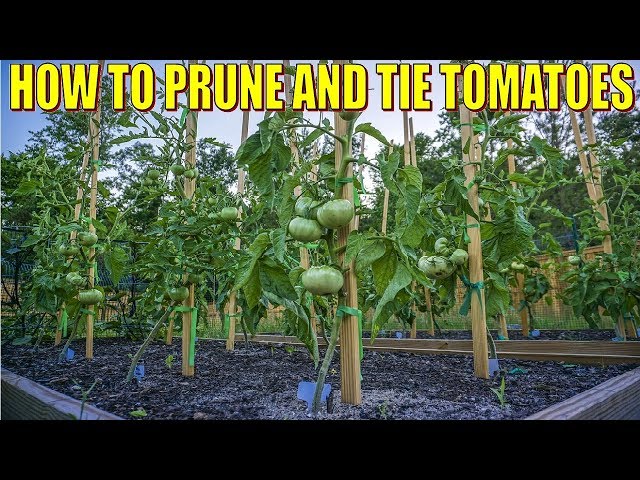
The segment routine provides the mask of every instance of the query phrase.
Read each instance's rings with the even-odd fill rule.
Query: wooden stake
[[[185,376],[193,376],[195,372],[195,368],[189,364],[189,355],[192,338],[191,333],[193,317],[191,311],[187,311],[182,313],[182,374]],[[189,111],[186,121],[186,145],[192,147],[186,152],[185,161],[185,169],[196,168],[197,159],[196,154],[198,111]],[[189,179],[185,177],[184,184],[184,191],[186,199],[191,199],[195,193],[196,183],[196,178]],[[189,287],[189,297],[183,302],[183,306],[193,308],[195,305],[195,285],[190,282]],[[190,65],[199,63],[197,60],[189,60]],[[187,281],[188,273],[183,274],[183,281]]]
[[[360,154],[364,156],[365,150],[365,140],[366,136],[363,132],[361,136]],[[359,229],[359,225],[360,215],[355,215],[354,229],[357,230]],[[357,173],[361,173],[364,169],[363,166],[360,166],[357,172],[353,172],[355,176]],[[364,177],[362,174],[362,179],[364,183]]]
[[[415,140],[414,130],[413,123],[413,117],[409,118],[410,141],[410,151],[411,155],[412,165],[417,168],[417,158]]]
[[[432,336],[436,335],[435,334],[434,317],[431,305],[432,305],[431,300],[431,295],[430,291],[431,290],[426,287],[424,287],[426,303],[427,303],[429,323],[429,334]]]
[[[87,168],[92,151],[91,144],[91,127],[89,126],[87,138],[87,142],[89,145],[87,150],[84,154],[80,171],[80,183],[77,190],[76,201],[74,209],[74,221],[76,222],[79,220],[82,206],[82,199],[84,195],[83,185],[86,179]],[[66,305],[63,304],[57,315],[57,325],[54,345],[57,346],[61,343],[62,337],[62,331],[60,328],[60,320]],[[77,231],[73,230],[70,234],[70,241],[73,241],[77,236]],[[91,123],[91,119],[93,116],[89,118]]]
[[[525,308],[520,311],[521,327],[523,336],[529,336],[528,310]],[[524,299],[524,275],[520,273],[516,273],[516,279],[520,295],[515,299],[517,300],[520,298]],[[511,154],[508,157],[508,165],[509,175],[516,172],[515,156]],[[508,341],[509,338],[506,323],[506,319],[502,316],[500,323],[502,334]],[[507,141],[507,148],[509,149],[513,148],[513,141],[510,137]],[[511,185],[514,190],[518,188],[518,184],[512,181]],[[511,111],[505,112],[505,116],[511,116]]]
[[[601,230],[609,232],[609,219],[607,205],[604,196],[602,186],[602,174],[597,157],[593,151],[589,149],[589,156],[591,163],[592,180],[596,197],[597,206],[595,207],[602,216],[598,223]],[[593,119],[592,107],[590,103],[587,109],[583,113],[588,143],[592,145],[596,143],[595,129]],[[612,254],[612,240],[611,235],[607,234],[603,239],[603,248],[605,253]]]
[[[90,191],[90,217],[91,221],[89,228],[89,233],[95,233],[95,227],[92,221],[96,219],[97,211],[97,195],[99,150],[100,146],[100,130],[101,104],[98,99],[98,107],[91,118],[89,128],[91,140],[92,150],[91,156],[92,160],[92,171]],[[87,309],[93,313],[87,314],[86,321],[86,351],[85,355],[87,359],[93,359],[93,339],[94,335],[93,331],[95,310],[95,305],[91,305]],[[89,267],[88,274],[88,285],[91,290],[95,285],[95,270],[94,266],[98,264],[95,258],[95,246],[90,248],[89,253],[89,258],[94,258]],[[99,59],[100,69],[102,73],[105,61]]]
[[[237,312],[237,293],[232,290],[229,300],[229,328],[228,337],[226,343],[226,349],[230,351],[234,350],[235,344],[236,316]],[[249,121],[250,112],[244,110],[243,115],[241,135],[241,144],[244,144],[248,137]],[[240,196],[244,193],[245,176],[245,172],[240,166],[238,169],[238,195]],[[241,243],[240,238],[237,238],[235,242],[235,249],[240,251]],[[248,60],[248,62],[253,72],[253,60]]]
[[[289,144],[293,159],[294,168],[299,168],[300,160],[300,153],[297,147],[295,131],[296,130],[292,129],[289,132]],[[291,77],[289,74],[285,74],[284,78],[286,106],[291,106],[292,102]],[[310,267],[309,253],[308,249],[304,247],[300,247],[300,266],[306,270]],[[316,322],[314,305],[312,303],[310,307],[310,327],[312,332],[317,332],[317,327]],[[302,190],[300,184],[294,188],[294,194],[297,198],[301,194]],[[285,68],[290,66],[290,60],[282,60]]]
[[[341,374],[341,397],[343,403],[357,405],[361,404],[360,360],[359,345],[360,339],[358,318],[351,315],[345,315],[340,326],[340,335],[341,343],[340,352]],[[355,272],[355,263],[353,259],[348,265],[349,269],[345,274],[344,289],[346,293],[345,304],[349,307],[358,309],[357,280]],[[337,249],[345,246],[349,235],[355,226],[355,217],[348,226],[338,229]],[[334,115],[335,135],[344,136],[347,132],[347,122],[341,119],[337,111]],[[342,198],[346,199],[352,202],[354,198],[353,183],[349,183],[344,186]],[[336,141],[335,148],[335,168],[339,170],[342,159],[342,145]],[[345,173],[345,177],[353,177],[353,164],[349,163]],[[344,258],[344,250],[338,255],[341,263]],[[345,60],[334,60],[334,64],[344,64]],[[352,144],[346,147],[351,154]]]
[[[477,377],[489,379],[488,358],[487,328],[486,326],[484,289],[479,289],[479,295],[473,293],[471,299],[471,313],[474,359],[474,372]],[[473,131],[470,125],[472,120],[471,113],[462,102],[459,107],[461,128],[464,170],[467,184],[472,182],[476,173],[476,167],[473,163],[475,155],[473,145],[469,145],[468,153],[464,153],[465,147],[473,138]],[[470,241],[468,246],[470,278],[471,283],[483,282],[483,264],[480,231],[479,227],[468,227],[467,231]],[[476,214],[479,212],[478,195],[478,185],[474,183],[466,193],[471,206]],[[478,225],[478,220],[468,215],[466,219],[467,225]]]

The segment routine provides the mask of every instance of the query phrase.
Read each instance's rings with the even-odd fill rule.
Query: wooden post
[[[195,368],[189,364],[189,355],[192,338],[191,333],[193,317],[191,311],[186,311],[182,313],[182,374],[185,376],[194,376]],[[198,111],[189,111],[186,121],[186,145],[191,148],[186,152],[185,161],[185,169],[195,168],[197,161],[196,152]],[[191,199],[195,193],[196,183],[196,178],[189,179],[185,177],[184,182],[184,191],[186,199]],[[183,306],[193,308],[195,305],[195,284],[189,283],[189,297],[183,302]],[[189,60],[189,64],[197,64],[198,60]],[[186,271],[183,277],[184,282],[188,277]]]
[[[410,142],[410,149],[412,165],[417,168],[417,158],[415,140],[413,121],[413,120],[412,116],[409,120]]]
[[[89,128],[91,140],[91,164],[92,172],[90,190],[90,216],[91,221],[89,228],[89,233],[95,233],[95,227],[92,221],[96,219],[97,211],[97,190],[99,165],[100,131],[101,103],[98,98],[98,105],[96,110],[91,118]],[[86,321],[86,351],[85,355],[87,359],[93,359],[93,339],[94,335],[93,331],[95,310],[95,305],[91,305],[87,309],[93,313],[87,314]],[[97,262],[95,258],[96,250],[94,245],[89,251],[89,258],[94,258],[89,267],[88,274],[88,285],[91,290],[95,285],[95,266]],[[100,72],[102,72],[105,60],[99,60]]]
[[[591,163],[591,168],[593,184],[597,203],[595,207],[602,217],[598,219],[598,223],[600,230],[609,232],[609,218],[607,204],[604,198],[604,194],[602,186],[602,174],[598,159],[593,151],[589,149],[589,156]],[[592,105],[589,104],[583,115],[588,144],[593,146],[596,142],[595,126],[594,128]],[[637,331],[631,324],[631,328],[626,326],[624,317],[620,316],[617,321],[619,329],[624,339],[628,337],[637,338]],[[605,254],[613,254],[611,234],[606,234],[603,239],[603,249]]]
[[[525,308],[520,311],[521,326],[523,336],[529,336],[528,310]],[[516,279],[520,295],[518,298],[524,299],[524,275],[521,273],[516,273]],[[508,157],[508,167],[509,175],[516,172],[515,156],[511,154]],[[500,324],[503,332],[502,334],[508,341],[508,332],[506,324],[506,319],[503,317]],[[513,141],[510,137],[507,141],[507,148],[509,149],[513,148]],[[512,181],[511,185],[514,190],[518,188],[518,184]],[[505,116],[511,115],[511,111],[506,111]]]
[[[573,109],[569,109],[569,114],[580,163],[590,200],[592,201],[594,210],[600,212],[603,218],[597,220],[600,230],[605,231],[609,231],[608,212],[604,201],[598,204],[603,195],[601,188],[601,173],[597,158],[590,152],[591,158],[597,168],[597,179],[596,173],[592,171],[587,159],[576,113]],[[596,143],[595,133],[590,106],[588,107],[589,114],[585,113],[584,117],[585,123],[585,127],[589,144]],[[605,253],[612,253],[612,246],[610,234],[603,239],[603,249]],[[619,318],[617,322],[621,337],[626,341],[626,333],[624,323],[624,319]],[[562,87],[566,95],[566,78],[562,75]],[[602,315],[604,309],[600,308],[600,314]]]
[[[345,315],[340,326],[341,399],[343,403],[355,405],[361,404],[360,360],[359,345],[360,339],[358,318],[351,315]],[[344,275],[344,289],[346,293],[345,304],[349,307],[358,309],[357,280],[355,272],[355,261],[352,260],[348,265],[349,269]],[[345,246],[350,232],[355,228],[355,217],[348,225],[338,229],[337,249]],[[334,112],[335,135],[341,137],[347,133],[347,122],[341,119],[338,112]],[[335,148],[335,161],[336,171],[340,168],[343,153],[341,144],[336,141]],[[349,183],[344,186],[342,198],[346,199],[352,202],[354,198],[353,183]],[[348,177],[353,177],[353,164],[349,163],[344,175]],[[341,263],[344,258],[344,250],[338,255]],[[345,60],[334,60],[334,64],[344,64]],[[347,145],[348,153],[351,153],[352,145]]]
[[[235,338],[237,306],[237,293],[232,290],[229,300],[229,304],[228,308],[229,312],[229,328],[228,337],[226,343],[226,349],[230,351],[234,350],[235,344]],[[243,115],[241,135],[241,145],[248,139],[249,120],[250,111],[244,111]],[[240,166],[238,169],[238,186],[237,191],[239,196],[243,195],[245,180],[245,172]],[[240,238],[236,238],[235,245],[235,250],[240,250],[241,244]],[[248,63],[253,71],[253,60],[248,60]]]
[[[484,289],[479,289],[479,295],[473,293],[471,299],[471,314],[474,358],[474,372],[477,377],[484,378],[489,378],[487,332],[485,311]],[[470,279],[472,283],[483,282],[483,264],[479,221],[467,214],[466,220],[468,225],[478,225],[478,227],[468,227],[467,231],[470,241],[468,246]],[[459,107],[460,117],[464,171],[467,184],[474,179],[476,172],[476,167],[473,163],[474,157],[474,147],[470,144],[468,153],[464,153],[465,146],[473,140],[473,130],[470,125],[472,121],[471,113],[462,102]],[[471,188],[466,193],[473,211],[479,213],[478,192],[478,185],[473,183]]]
[[[83,185],[86,179],[87,168],[92,151],[91,132],[91,116],[90,119],[90,124],[87,137],[88,147],[85,153],[84,153],[80,171],[80,183],[77,189],[76,202],[74,209],[74,221],[77,222],[79,220],[82,206],[82,200],[84,193]],[[57,315],[57,325],[54,345],[57,346],[61,343],[62,337],[62,331],[60,328],[60,320],[66,305],[63,304]],[[77,231],[73,230],[70,234],[70,241],[76,240],[77,235]]]
[[[431,295],[430,291],[431,290],[426,287],[424,287],[425,297],[427,305],[428,311],[428,317],[430,321],[429,324],[429,334],[432,336],[436,335],[435,334],[434,321],[434,316],[432,310]]]
[[[289,131],[289,144],[292,155],[294,168],[299,168],[300,158],[300,153],[297,147],[296,137],[294,128]],[[286,106],[292,106],[291,75],[285,74],[284,77],[285,92]],[[300,266],[306,270],[310,268],[309,253],[308,248],[300,247]],[[310,307],[310,330],[317,333],[317,327],[313,302]],[[294,194],[297,198],[301,194],[302,190],[300,185],[297,185],[294,190]],[[290,60],[282,60],[285,68],[290,66]]]
[[[366,136],[363,132],[361,136],[360,154],[364,156],[365,150],[365,140]],[[359,229],[359,225],[360,215],[355,215],[354,229],[357,230]],[[354,172],[354,176],[358,173],[362,173],[364,169],[363,166],[360,166],[357,172]],[[362,174],[362,179],[364,182],[364,177]],[[362,201],[362,197],[360,200]]]

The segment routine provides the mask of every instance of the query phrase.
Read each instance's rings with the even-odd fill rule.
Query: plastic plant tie
[[[91,162],[90,163],[96,167],[96,171],[98,171],[102,165],[102,162],[99,160],[91,160]]]
[[[62,330],[62,333],[63,337],[67,337],[68,317],[68,313],[66,309],[63,309],[61,316],[59,328],[57,329]]]
[[[181,128],[185,123],[186,119],[186,118],[189,112],[189,109],[185,107],[184,107],[182,112],[179,124]]]
[[[227,338],[229,334],[230,324],[230,318],[232,317],[236,317],[241,316],[239,312],[234,314],[226,314],[224,315],[223,328],[223,338]]]
[[[347,315],[356,316],[358,319],[359,341],[359,350],[360,358],[362,361],[363,355],[362,332],[362,314],[361,310],[350,307],[344,305],[340,305],[336,312],[336,317],[344,317],[345,313]]]
[[[478,224],[465,224],[463,227],[464,231],[463,232],[463,237],[465,244],[469,244],[470,242],[470,238],[467,231],[468,228],[478,228],[481,226]]]
[[[80,309],[80,313],[82,313],[88,315],[94,316],[95,314],[96,313],[92,310],[82,308]]]
[[[360,196],[359,194],[359,190],[354,186],[353,194],[354,196],[354,205],[356,208],[361,206]]]
[[[458,313],[463,316],[468,315],[470,309],[472,297],[474,291],[478,297],[480,304],[482,310],[482,300],[481,291],[485,286],[483,281],[472,283],[464,274],[461,275],[461,279],[467,290],[464,297],[463,302]]]
[[[177,306],[172,309],[176,312],[180,312],[185,313],[192,312],[191,323],[191,335],[189,349],[189,357],[188,361],[190,366],[195,366],[195,343],[198,311],[197,307]]]
[[[315,249],[319,248],[319,244],[315,243],[306,243],[304,244],[303,244],[306,249]]]
[[[336,187],[338,187],[341,185],[343,185],[354,182],[354,177],[344,177],[340,178],[336,178]]]

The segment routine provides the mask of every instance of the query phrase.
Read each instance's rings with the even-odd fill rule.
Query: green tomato
[[[190,273],[188,276],[188,281],[189,283],[198,284],[203,283],[205,280],[205,276],[204,274],[200,274]]]
[[[94,288],[94,289],[87,290],[79,292],[79,296],[78,299],[80,304],[85,305],[93,305],[99,303],[103,300],[104,296],[100,290]]]
[[[448,244],[449,242],[447,238],[443,237],[441,237],[436,240],[434,249],[436,254],[441,255],[446,255],[448,252]]]
[[[183,166],[180,164],[173,164],[172,166],[171,164],[170,170],[175,176],[179,176],[184,174],[185,170],[184,166]]]
[[[78,240],[81,245],[86,247],[90,247],[96,244],[98,240],[98,236],[94,233],[88,232],[80,232],[78,235]]]
[[[289,223],[288,230],[293,239],[303,242],[308,242],[315,241],[321,238],[323,233],[323,229],[317,221],[297,216]]]
[[[76,272],[71,272],[67,274],[65,278],[67,282],[68,283],[74,286],[80,286],[84,284],[85,280],[81,275]]]
[[[461,266],[465,264],[467,262],[468,258],[468,253],[464,250],[460,249],[456,249],[453,253],[449,258],[450,261],[457,266]]]
[[[143,186],[151,186],[154,184],[154,180],[149,177],[145,177],[142,182]]]
[[[76,245],[61,244],[59,248],[59,253],[63,255],[68,257],[77,255],[79,252],[79,247]]]
[[[295,205],[295,214],[298,216],[314,220],[318,219],[317,218],[317,212],[319,207],[322,203],[321,201],[315,200],[309,197],[299,197]]]
[[[515,271],[524,271],[526,267],[524,264],[514,261],[513,261],[510,268]]]
[[[440,256],[425,256],[420,258],[418,264],[418,268],[423,271],[428,278],[435,279],[444,279],[449,277],[455,270],[456,266],[451,261],[444,257]]]
[[[184,171],[184,176],[189,179],[194,179],[198,176],[199,172],[197,168],[193,167],[195,168],[189,169]]]
[[[236,207],[226,207],[221,210],[220,214],[219,214],[221,219],[226,222],[231,222],[238,219],[238,211]]]
[[[575,266],[580,265],[581,261],[581,257],[577,255],[572,255],[568,257],[568,261],[570,264]]]
[[[208,197],[207,199],[207,203],[211,206],[214,206],[216,203],[216,199],[212,197]]]
[[[147,171],[147,177],[155,181],[156,179],[157,181],[161,174],[161,172],[159,171],[154,169]]]
[[[343,286],[344,281],[342,273],[338,270],[329,266],[323,266],[321,267],[312,267],[301,274],[301,278],[304,288],[311,293],[317,295],[337,294]]]
[[[183,287],[171,288],[169,291],[169,296],[171,300],[176,301],[182,301],[186,300],[189,296],[189,288],[182,286]]]
[[[346,121],[351,121],[356,120],[359,116],[361,112],[359,111],[340,111],[339,114],[340,118]]]
[[[322,205],[317,212],[317,221],[326,228],[335,229],[345,226],[352,220],[355,214],[354,206],[349,200],[343,199],[338,199],[336,200],[332,200]]]

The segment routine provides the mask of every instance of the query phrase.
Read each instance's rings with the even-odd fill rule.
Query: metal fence
[[[2,231],[2,315],[12,315],[20,294],[20,283],[27,278],[34,264],[35,258],[28,248],[23,250],[20,246],[28,236],[31,227],[4,227]],[[553,301],[550,305],[542,300],[531,306],[532,317],[529,321],[531,328],[546,329],[584,329],[588,327],[585,321],[574,316],[571,308],[564,304],[557,295],[567,286],[559,279],[564,272],[559,266],[545,272],[550,282]],[[99,314],[97,322],[107,322],[114,320],[125,322],[134,316],[136,310],[135,297],[146,289],[147,284],[132,273],[122,278],[116,287],[112,283],[103,262],[98,260],[98,285],[113,288],[119,295],[108,296],[104,307]],[[465,293],[463,285],[459,282],[457,294],[457,304],[448,314],[436,319],[442,329],[471,329],[470,317],[464,317],[457,314]],[[209,328],[222,329],[220,314],[215,308],[211,296],[207,295],[209,301],[208,316],[206,324]],[[278,331],[281,327],[279,309],[274,309],[260,327],[263,331]],[[520,314],[512,306],[506,315],[507,324],[514,328],[520,328]],[[131,262],[135,261],[136,252],[143,247],[145,243],[119,242],[130,254]],[[557,241],[562,245],[572,247],[576,237],[575,232],[558,237]],[[586,248],[583,253],[586,259],[603,252],[600,246]],[[427,314],[417,313],[417,328],[422,329],[427,328]],[[512,295],[514,305],[519,305],[519,294],[515,288]],[[493,319],[487,319],[490,328],[498,328],[497,321]],[[609,318],[601,327],[606,328],[614,328]],[[565,257],[574,254],[574,250],[568,248],[564,253]],[[365,312],[365,319],[370,320],[372,312]],[[541,264],[549,259],[539,256],[538,260]],[[211,289],[215,292],[215,285],[211,285]],[[365,321],[365,329],[369,322]]]

